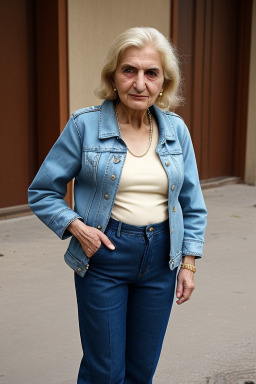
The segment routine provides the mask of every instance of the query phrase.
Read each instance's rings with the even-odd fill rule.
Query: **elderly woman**
[[[75,271],[75,279],[81,339],[84,354],[82,359],[78,376],[78,384],[150,384],[158,362],[175,292],[178,305],[189,299],[194,287],[195,258],[201,257],[206,223],[206,210],[200,186],[194,153],[188,129],[181,118],[172,112],[159,110],[178,105],[179,73],[178,62],[172,46],[162,34],[153,28],[131,28],[120,35],[111,46],[102,70],[102,84],[96,95],[106,100],[100,106],[81,109],[73,114],[64,130],[48,155],[29,189],[29,203],[31,208],[40,219],[62,239],[72,236],[70,244],[65,254],[66,263]],[[75,207],[73,211],[64,200],[67,183],[75,177],[74,191]]]

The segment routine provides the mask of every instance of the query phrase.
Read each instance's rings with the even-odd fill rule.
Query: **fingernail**
[[[112,244],[110,244],[110,249],[113,250],[115,249],[115,246]]]

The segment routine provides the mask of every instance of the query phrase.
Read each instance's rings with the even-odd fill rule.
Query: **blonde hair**
[[[141,48],[150,44],[157,50],[160,55],[162,63],[164,76],[164,87],[162,96],[158,96],[155,103],[159,108],[164,109],[174,108],[178,106],[182,100],[180,93],[180,83],[181,79],[179,65],[178,56],[173,46],[166,37],[161,34],[158,30],[148,27],[135,27],[125,31],[114,40],[105,59],[101,74],[101,86],[95,90],[95,95],[101,99],[118,100],[118,95],[113,89],[113,82],[114,74],[124,51],[130,47],[136,47]]]

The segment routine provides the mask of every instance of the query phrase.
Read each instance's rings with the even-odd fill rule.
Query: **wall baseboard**
[[[232,184],[237,184],[244,183],[244,182],[241,178],[237,177],[220,177],[222,178],[217,178],[204,180],[200,180],[201,188],[203,189],[214,188]]]
[[[25,205],[20,205],[2,208],[0,208],[0,220],[1,220],[18,217],[23,216],[31,215],[32,213],[32,212],[28,204],[23,204]]]

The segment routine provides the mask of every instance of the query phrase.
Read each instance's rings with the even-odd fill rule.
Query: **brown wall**
[[[18,0],[0,1],[0,12],[1,16],[0,31],[1,40],[0,73],[1,78],[0,89],[1,125],[0,156],[0,168],[1,192],[0,207],[22,204],[26,203],[27,199],[27,187],[34,169],[35,158],[33,149],[30,148],[33,143],[33,135],[34,113],[32,109],[34,94],[32,62],[33,50],[33,24],[27,8],[27,0]]]
[[[67,13],[66,0],[9,0],[0,2],[1,21],[0,25],[1,47],[2,52],[0,62],[1,83],[0,89],[1,123],[0,158],[0,165],[1,193],[0,208],[27,203],[27,189],[40,165],[64,126],[68,118],[68,72],[67,49]]]
[[[190,128],[196,152],[201,179],[206,179],[233,176],[244,177],[245,146],[247,110],[248,78],[250,37],[251,1],[215,0],[189,0],[183,1],[173,0],[173,12],[172,35],[181,52],[181,58],[185,82],[186,105],[178,110]]]

